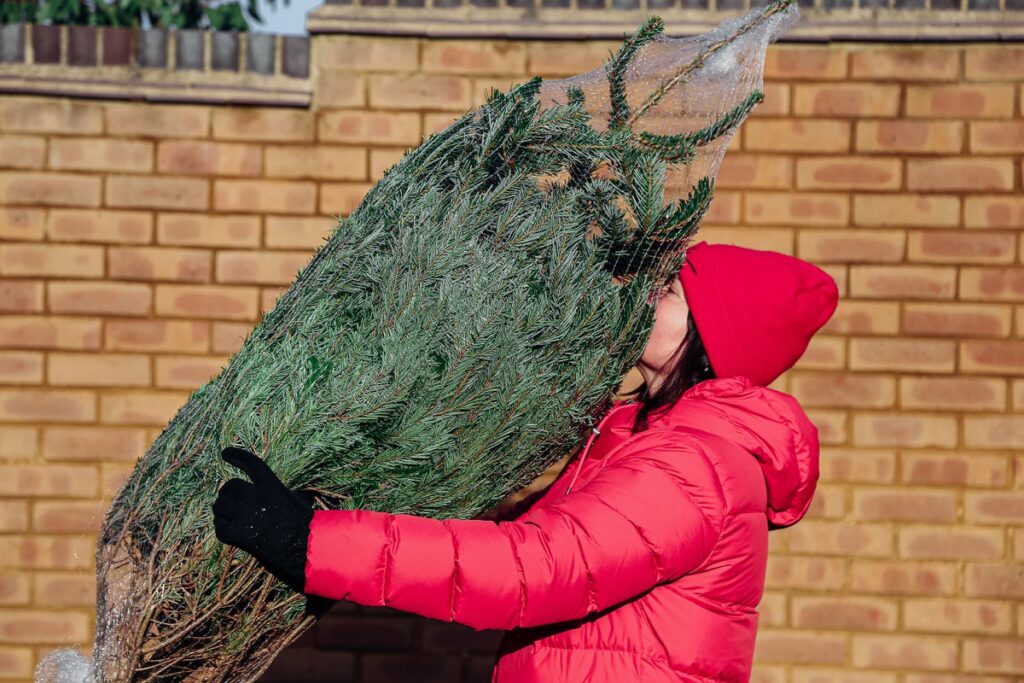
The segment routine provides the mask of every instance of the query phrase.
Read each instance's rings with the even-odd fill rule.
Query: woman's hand
[[[230,479],[220,488],[217,499],[212,505],[216,535],[220,541],[240,548],[251,554],[258,562],[297,592],[304,593],[306,556],[310,523],[313,517],[312,495],[304,491],[292,491],[285,486],[264,461],[249,451],[229,446],[222,451],[223,459],[246,473],[253,482],[237,478]]]

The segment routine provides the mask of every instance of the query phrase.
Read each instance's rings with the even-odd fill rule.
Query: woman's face
[[[654,325],[644,352],[640,360],[641,369],[646,369],[659,373],[668,371],[665,365],[681,343],[687,331],[688,315],[689,310],[678,272],[669,283],[652,295],[652,299],[657,297]]]

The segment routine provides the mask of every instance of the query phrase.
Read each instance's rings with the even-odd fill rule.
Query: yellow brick
[[[201,213],[190,213],[175,212],[157,214],[157,241],[161,244],[195,247],[258,247],[260,240],[260,220],[258,216],[231,215],[213,215]]]
[[[313,213],[316,209],[316,186],[313,182],[296,181],[243,180],[214,180],[214,208],[219,211],[232,211],[244,213]]]
[[[793,159],[784,155],[742,154],[726,154],[723,159],[716,180],[716,188],[751,189],[788,189],[793,187],[794,167]]]
[[[32,98],[6,95],[0,103],[0,129],[9,132],[13,131],[78,135],[98,135],[103,131],[102,107],[94,103],[65,99]]]
[[[77,174],[27,172],[0,172],[0,203],[11,204],[22,204],[30,206],[73,206],[96,207],[100,205],[101,178]]]
[[[0,426],[0,457],[9,460],[32,460],[38,455],[38,447],[36,443],[39,439],[38,434],[39,428],[21,425]]]
[[[18,280],[0,280],[0,312],[7,313],[42,313],[44,304],[44,282],[25,279]]]
[[[48,533],[99,533],[107,506],[106,501],[37,501],[33,503],[32,520],[33,531]]]
[[[986,638],[982,639],[971,638],[963,639],[963,652],[964,670],[971,672],[981,672],[997,674],[1007,674],[1017,678],[1024,672],[1024,656],[1020,651],[1020,637],[1001,639]]]
[[[325,35],[317,41],[317,54],[318,66],[322,69],[337,69],[347,72],[415,71],[418,67],[419,40],[411,37],[369,37],[353,35]]]
[[[964,158],[912,160],[907,161],[907,189],[914,191],[952,191],[971,192],[1008,191],[1014,188],[1014,172],[1013,163],[1009,158]]]
[[[951,448],[956,447],[958,439],[957,417],[953,416],[938,415],[927,413],[855,413],[853,417],[853,445],[860,447],[896,447],[917,448],[928,447]]]
[[[212,129],[214,138],[230,140],[240,140],[290,142],[311,141],[314,136],[314,112],[303,109],[297,110],[281,108],[273,109],[250,107],[221,107],[213,110]]]
[[[525,80],[524,76],[511,76],[507,77],[494,77],[474,78],[472,89],[472,107],[479,107],[486,103],[492,90],[498,90],[503,93],[507,93],[514,87]]]
[[[744,148],[748,151],[790,152],[809,153],[831,153],[848,152],[850,148],[851,125],[848,121],[821,119],[804,119],[788,120],[748,120],[744,125]]]
[[[951,340],[935,340],[879,337],[881,338],[855,338],[850,340],[850,368],[856,370],[868,370],[902,372],[911,371],[937,373],[952,373],[954,369],[956,350],[956,343]]]
[[[147,356],[135,354],[77,354],[52,352],[49,356],[47,372],[47,382],[53,386],[148,386],[151,382],[150,363]]]
[[[786,530],[789,537],[791,551],[802,554],[865,557],[888,557],[892,555],[894,544],[894,534],[889,524],[857,524],[835,521],[805,520]]]
[[[267,146],[266,151],[266,176],[271,177],[298,179],[367,180],[367,148],[326,145],[304,147],[290,146]]]
[[[917,81],[952,81],[958,77],[960,53],[959,48],[949,48],[933,46],[903,46],[893,47],[872,45],[851,53],[851,74],[854,79]]]
[[[370,180],[375,182],[381,179],[385,173],[395,165],[399,163],[406,154],[406,150],[392,149],[372,149],[370,152]]]
[[[171,177],[130,176],[111,176],[106,179],[105,201],[108,205],[114,207],[189,210],[207,210],[209,205],[209,183],[206,179]]]
[[[341,110],[322,112],[318,122],[318,140],[325,142],[336,142],[354,144],[366,144],[419,145],[421,141],[421,130],[420,115],[415,113],[399,113]]]
[[[961,371],[966,372],[989,373],[1003,375],[1013,375],[1020,376],[1024,375],[1024,340],[966,340],[962,342],[960,350],[960,363]],[[1019,417],[1015,416],[1011,419],[1021,424]]]
[[[152,240],[153,222],[151,214],[146,211],[124,211],[77,209],[53,209],[48,212],[46,224],[46,234],[50,241],[140,244],[148,243]]]
[[[990,85],[956,84],[954,85],[921,86],[911,85],[907,87],[907,117],[952,118],[1009,118],[1013,115],[1014,91],[1013,85]]]
[[[24,135],[5,135],[0,137],[0,167],[16,169],[41,169],[45,166],[46,154],[46,141],[44,137],[40,137]]]
[[[958,376],[954,377],[900,377],[900,407],[914,410],[949,411],[979,411],[992,410],[999,411],[1005,409],[1007,392],[1006,380],[980,377]]]
[[[108,424],[143,425],[161,426],[166,424],[181,409],[188,397],[188,393],[178,392],[133,391],[135,392],[104,393],[100,398],[100,422]]]
[[[222,251],[217,254],[216,269],[217,282],[245,284],[288,284],[294,281],[300,268],[304,268],[313,256],[308,252],[246,252]]]
[[[100,349],[102,324],[100,320],[74,316],[26,315],[0,315],[0,348],[79,349]]]
[[[895,190],[901,188],[902,178],[902,165],[900,160],[892,159],[846,156],[842,157],[817,157],[797,160],[796,176],[798,189],[851,190],[861,189],[874,190]]]
[[[917,303],[908,301],[903,304],[903,334],[908,335],[926,335],[944,337],[1005,337],[1010,334],[1012,313],[1010,306],[998,304],[958,303]]]
[[[798,234],[798,257],[817,263],[832,262],[844,263],[861,262],[897,262],[902,260],[905,248],[906,234],[899,230],[883,230],[861,229],[855,231],[840,229],[835,230],[801,230]]]
[[[889,85],[850,83],[840,84],[811,84],[794,86],[794,113],[799,116],[811,116],[892,117],[897,115],[899,110],[900,87],[896,85]]]
[[[856,194],[853,199],[853,221],[855,225],[882,227],[954,227],[959,226],[960,198],[942,195],[906,194]]]
[[[834,43],[826,46],[778,45],[767,51],[765,58],[765,78],[772,80],[841,80],[846,78],[849,49],[840,43]]]
[[[50,140],[49,155],[49,164],[52,169],[103,172],[146,173],[153,170],[153,144],[149,142],[117,139],[91,138],[54,138]]]
[[[259,176],[262,169],[262,150],[258,145],[186,140],[166,140],[160,142],[157,151],[157,168],[162,173],[171,174],[212,176],[216,175],[229,176]]]
[[[1024,72],[1024,47],[1007,44],[1005,45],[970,45],[965,48],[965,74],[968,81],[1001,81],[1018,82]]]
[[[109,277],[116,279],[145,280],[161,280],[200,283],[209,281],[211,268],[211,251],[201,249],[181,249],[165,247],[115,247],[108,250]]]
[[[348,215],[358,207],[372,186],[370,183],[325,183],[320,185],[320,200],[319,213],[327,215]]]
[[[17,609],[5,609],[0,616],[0,643],[20,643],[64,645],[70,642],[83,643],[89,638],[89,617],[83,612],[75,612],[67,610],[52,611]]]
[[[991,154],[1003,155],[1024,153],[1024,122],[1008,121],[978,121],[969,123],[970,131],[970,147],[972,153]]]
[[[422,57],[422,70],[428,73],[475,74],[524,74],[525,70],[527,51],[526,46],[518,41],[467,41],[463,39],[436,39],[423,42]]]
[[[855,132],[855,148],[858,152],[898,154],[910,153],[921,154],[945,154],[963,152],[965,135],[963,123],[954,121],[903,120],[882,121],[857,121]]]
[[[87,278],[98,278],[103,276],[104,267],[103,248],[98,246],[38,244],[26,243],[0,245],[0,274],[7,276],[57,276]]]
[[[0,206],[0,239],[15,241],[38,241],[43,240],[46,211],[41,208],[11,207]]]
[[[226,365],[229,359],[225,356],[216,358],[189,356],[157,356],[156,361],[156,385],[161,388],[168,388],[193,390],[218,376]]]
[[[899,315],[900,302],[870,301],[860,301],[847,298],[840,298],[835,313],[821,329],[822,334],[898,334],[900,326]]]
[[[533,40],[523,42],[528,50],[528,73],[546,78],[555,78],[579,74],[601,67],[610,54],[621,46],[621,41],[606,40],[564,41]]]
[[[210,323],[206,321],[130,320],[108,320],[107,324],[106,337],[106,349],[111,350],[190,353],[206,353],[210,346]]]
[[[409,75],[380,75],[369,81],[369,104],[371,108],[396,109],[421,109],[467,111],[472,105],[472,81],[466,78],[451,76],[416,74]]]
[[[960,272],[960,285],[959,298],[966,300],[993,301],[1024,301],[1024,268],[1001,267],[961,267]]]
[[[266,220],[265,233],[266,246],[277,249],[314,249],[322,246],[338,226],[337,221],[331,218],[300,216],[268,216]]]
[[[96,417],[96,397],[94,392],[83,390],[58,390],[27,388],[0,389],[0,421],[33,422],[94,422]]]
[[[6,351],[0,351],[0,384],[12,384],[23,385],[42,384],[43,378],[43,354],[38,352]]]
[[[178,285],[157,285],[156,290],[155,307],[157,315],[171,317],[232,319],[255,321],[258,310],[258,292],[256,288],[248,287],[238,287]]]
[[[78,461],[85,462],[94,461],[115,460],[133,463],[143,455],[147,442],[143,429],[88,426],[71,427],[56,426],[43,429],[42,456],[51,461]],[[95,488],[95,473],[90,469],[92,485]],[[56,466],[48,465],[47,467],[56,471]]]
[[[744,219],[750,223],[776,225],[805,225],[810,226],[847,225],[849,221],[849,200],[846,195],[827,193],[777,193],[747,192]]]
[[[851,296],[870,298],[892,298],[945,299],[952,298],[955,290],[955,270],[951,268],[900,265],[894,266],[855,265],[851,267]]]
[[[972,228],[1024,228],[1024,198],[1013,196],[994,196],[969,196],[964,199],[965,227]]]
[[[106,130],[128,137],[179,138],[208,137],[210,128],[210,107],[203,105],[192,105],[176,104],[160,105],[148,103],[106,103],[104,107],[106,115]]]
[[[949,263],[956,264],[977,263],[996,264],[1003,263],[1008,264],[1013,262],[1016,254],[1017,241],[1015,233],[994,233],[926,230],[928,231],[913,231],[909,234],[908,249],[908,258],[915,262]]]

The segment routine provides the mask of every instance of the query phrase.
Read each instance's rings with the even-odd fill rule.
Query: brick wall
[[[799,397],[821,430],[823,475],[809,518],[773,535],[754,679],[760,683],[1010,683],[1024,677],[1024,199],[1022,191],[1024,47],[995,44],[905,44],[776,45],[768,54],[766,100],[741,130],[721,167],[718,196],[701,237],[794,254],[824,266],[840,283],[840,309],[800,363],[776,384]],[[191,391],[215,375],[336,223],[408,148],[483,100],[488,86],[505,87],[535,74],[556,78],[597,67],[619,41],[568,42],[317,36],[312,43],[311,107],[149,103],[7,94],[0,104],[0,680],[29,681],[34,664],[55,646],[91,642],[94,540],[102,515],[118,484]],[[344,603],[277,661],[266,681],[487,681],[499,634]]]

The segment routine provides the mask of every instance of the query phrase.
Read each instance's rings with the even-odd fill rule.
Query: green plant
[[[240,683],[254,679],[322,613],[243,553],[217,542],[210,507],[222,482],[238,473],[219,458],[223,447],[234,444],[261,456],[288,487],[312,490],[319,508],[374,510],[444,518],[475,518],[530,482],[581,441],[643,351],[654,319],[649,295],[677,270],[714,193],[713,177],[732,133],[760,100],[764,51],[780,26],[798,15],[795,0],[779,0],[695,38],[665,38],[660,17],[650,17],[600,69],[554,82],[535,77],[489,99],[403,156],[343,219],[216,377],[195,391],[138,462],[105,516],[97,551],[97,611],[93,669],[98,683]]]
[[[19,23],[64,24],[121,27],[136,27],[227,30],[249,31],[250,21],[260,24],[264,23],[257,0],[236,0],[226,1],[206,0],[5,0],[0,3],[0,24]],[[266,0],[271,7],[276,7],[277,0]],[[286,6],[291,0],[281,0]]]

